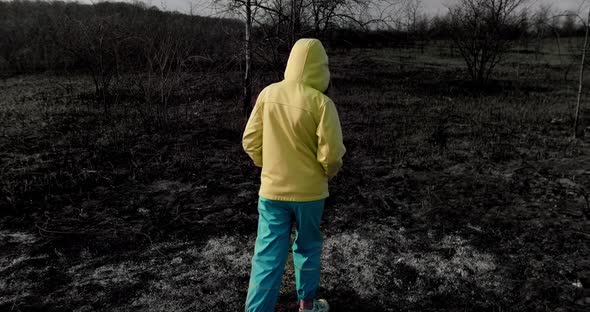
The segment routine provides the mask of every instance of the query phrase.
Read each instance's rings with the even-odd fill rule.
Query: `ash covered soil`
[[[510,65],[504,65],[485,93],[462,81],[463,70],[417,58],[413,64],[401,64],[385,50],[360,50],[354,53],[333,53],[333,97],[339,110],[347,151],[343,172],[333,181],[322,224],[325,237],[320,295],[330,301],[333,311],[588,311],[590,304],[590,140],[570,140],[575,82],[563,80],[560,67],[520,65],[527,78],[514,82]],[[259,172],[241,150],[241,130],[244,124],[237,100],[209,95],[174,112],[172,122],[160,123],[141,117],[132,102],[108,116],[85,99],[90,89],[86,78],[31,75],[0,80],[0,196],[0,311],[241,311],[246,292],[257,223],[256,203]],[[288,261],[277,311],[296,311],[292,263]]]

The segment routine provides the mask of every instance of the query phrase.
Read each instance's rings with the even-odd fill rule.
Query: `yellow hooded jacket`
[[[337,174],[342,165],[342,158],[346,150],[343,144],[341,128],[337,111],[333,101],[323,93],[328,88],[330,76],[327,55],[320,41],[316,39],[301,39],[296,42],[291,51],[284,75],[284,80],[267,86],[259,95],[243,134],[243,147],[257,166],[262,167],[260,196],[273,200],[294,201],[313,201],[329,197],[328,180]]]

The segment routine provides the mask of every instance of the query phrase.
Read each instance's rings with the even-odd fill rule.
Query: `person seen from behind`
[[[334,103],[325,93],[328,87],[330,78],[327,55],[321,42],[316,39],[300,39],[295,44],[290,53],[283,80],[268,86],[259,94],[243,134],[243,148],[257,166],[262,168],[258,205],[259,219],[245,312],[265,312],[274,311],[289,250],[291,227],[295,224],[295,237],[292,248],[299,312],[329,312],[329,305],[325,299],[315,300],[320,278],[320,262],[323,238],[319,228],[325,200],[329,196],[328,180],[335,176],[342,166],[342,158],[346,150],[343,144],[339,117]]]

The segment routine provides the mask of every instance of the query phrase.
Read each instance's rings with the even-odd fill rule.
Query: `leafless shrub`
[[[502,59],[503,54],[510,48],[511,42],[508,34],[511,28],[517,26],[520,21],[517,15],[517,10],[526,0],[461,0],[449,9],[450,23],[450,31],[454,43],[465,61],[471,79],[480,83],[487,82],[494,69]]]

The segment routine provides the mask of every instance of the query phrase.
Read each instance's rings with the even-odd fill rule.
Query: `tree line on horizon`
[[[129,3],[101,2],[93,5],[59,1],[39,1],[20,0],[0,3],[0,69],[4,75],[30,72],[49,71],[53,72],[88,70],[102,61],[101,67],[105,70],[109,67],[116,67],[120,71],[133,71],[145,64],[162,45],[175,46],[184,53],[175,53],[174,57],[181,58],[199,56],[192,61],[226,62],[230,60],[238,62],[243,36],[243,22],[238,19],[194,16],[175,12],[161,11],[156,6],[150,7],[141,2]],[[380,47],[405,46],[419,41],[452,40],[452,14],[430,16],[408,9],[393,22],[388,22],[385,27],[377,21],[378,28],[351,20],[346,24],[325,25],[319,30],[317,25],[300,21],[295,34],[288,34],[290,21],[271,17],[253,26],[253,36],[261,48],[274,50],[273,53],[264,53],[267,58],[277,58],[288,51],[292,40],[284,40],[290,36],[299,37],[313,36],[325,40],[327,45],[333,48]],[[549,7],[542,7],[532,15],[527,11],[520,12],[517,19],[502,30],[502,37],[511,40],[530,40],[555,37],[582,37],[586,29],[571,15],[552,19]],[[264,46],[270,39],[275,40],[272,47]],[[277,60],[269,59],[270,63]]]

